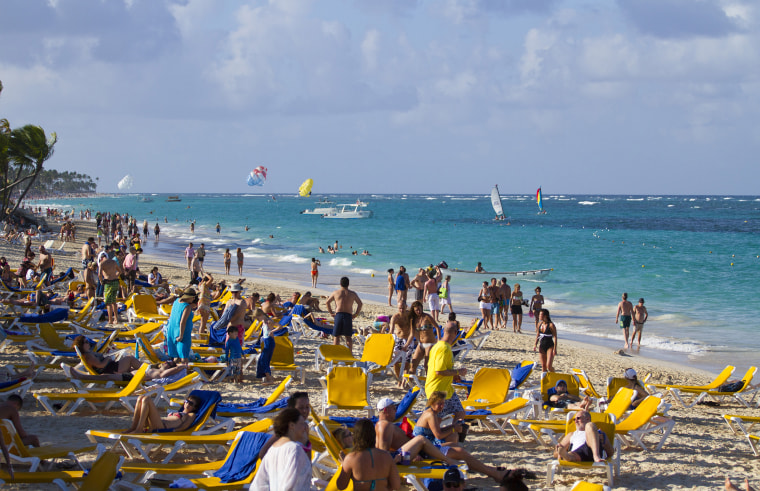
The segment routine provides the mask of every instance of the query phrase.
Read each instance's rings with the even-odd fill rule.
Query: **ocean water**
[[[478,195],[321,195],[308,198],[262,194],[185,194],[180,202],[166,202],[166,195],[151,195],[153,202],[142,202],[136,194],[40,201],[32,203],[78,211],[84,209],[129,213],[150,223],[151,236],[145,245],[147,253],[182,261],[187,242],[206,243],[208,267],[221,272],[224,249],[234,251],[239,246],[245,254],[244,276],[294,281],[303,288],[310,287],[310,258],[320,257],[320,287],[330,291],[345,274],[363,298],[382,301],[387,297],[386,269],[404,265],[413,277],[417,268],[446,261],[450,268],[473,269],[479,260],[487,271],[513,271],[552,268],[551,274],[541,279],[507,277],[510,284],[519,282],[528,299],[539,284],[561,337],[622,348],[622,333],[615,323],[616,306],[625,291],[633,303],[643,296],[649,313],[640,354],[713,370],[729,363],[743,367],[756,363],[760,337],[756,336],[760,269],[760,196],[664,196],[544,195],[545,215],[538,215],[534,195],[502,196],[508,223],[494,221],[488,193]],[[368,202],[374,217],[361,220],[330,220],[299,213],[323,197],[338,203]],[[479,285],[492,276],[448,272],[452,277],[452,295],[455,311],[476,316]],[[342,249],[335,255],[317,253],[337,240]],[[151,230],[157,221],[161,227],[161,241],[154,243]],[[367,249],[372,256],[353,256],[350,251]],[[533,320],[526,315],[523,328],[531,332]],[[195,220],[195,233],[190,233],[189,222]],[[214,230],[217,221],[222,225],[221,235]]]

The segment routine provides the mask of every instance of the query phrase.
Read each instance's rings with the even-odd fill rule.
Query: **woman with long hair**
[[[536,338],[534,346],[534,352],[538,349],[543,372],[550,372],[554,371],[553,366],[553,360],[556,356],[557,352],[557,332],[556,327],[551,320],[549,311],[546,309],[541,309],[538,315],[539,321],[536,328]]]
[[[355,491],[380,491],[401,489],[401,481],[393,458],[388,452],[375,448],[376,434],[373,423],[367,419],[360,419],[353,428],[353,450],[343,459],[341,473],[337,482],[338,489],[345,489],[351,480]]]

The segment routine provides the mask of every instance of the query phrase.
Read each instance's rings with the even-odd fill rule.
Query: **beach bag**
[[[406,433],[407,437],[411,439],[414,438],[413,432],[413,428],[411,424],[408,419],[404,417],[400,425],[400,428]]]
[[[725,384],[719,387],[719,392],[736,392],[740,390],[743,386],[743,382],[741,381],[735,381],[737,382],[733,382]]]

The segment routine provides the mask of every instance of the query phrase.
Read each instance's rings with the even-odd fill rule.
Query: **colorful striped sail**
[[[536,197],[537,204],[539,208],[539,213],[543,213],[542,193],[541,187],[537,188]]]

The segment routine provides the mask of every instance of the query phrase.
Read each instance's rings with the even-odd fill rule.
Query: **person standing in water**
[[[317,284],[318,274],[319,276],[318,267],[321,266],[321,262],[317,259],[312,257],[311,260],[311,272],[312,288],[316,288]]]
[[[616,323],[619,323],[620,328],[624,330],[625,342],[625,347],[627,350],[630,346],[629,341],[629,330],[631,323],[633,312],[633,306],[631,302],[627,300],[628,296],[627,293],[623,293],[621,302],[618,305],[616,316]]]
[[[646,307],[644,307],[644,298],[640,298],[637,305],[633,307],[633,312],[634,332],[631,338],[631,347],[635,338],[638,333],[638,347],[640,348],[641,341],[641,337],[644,325],[648,318],[648,313]]]

